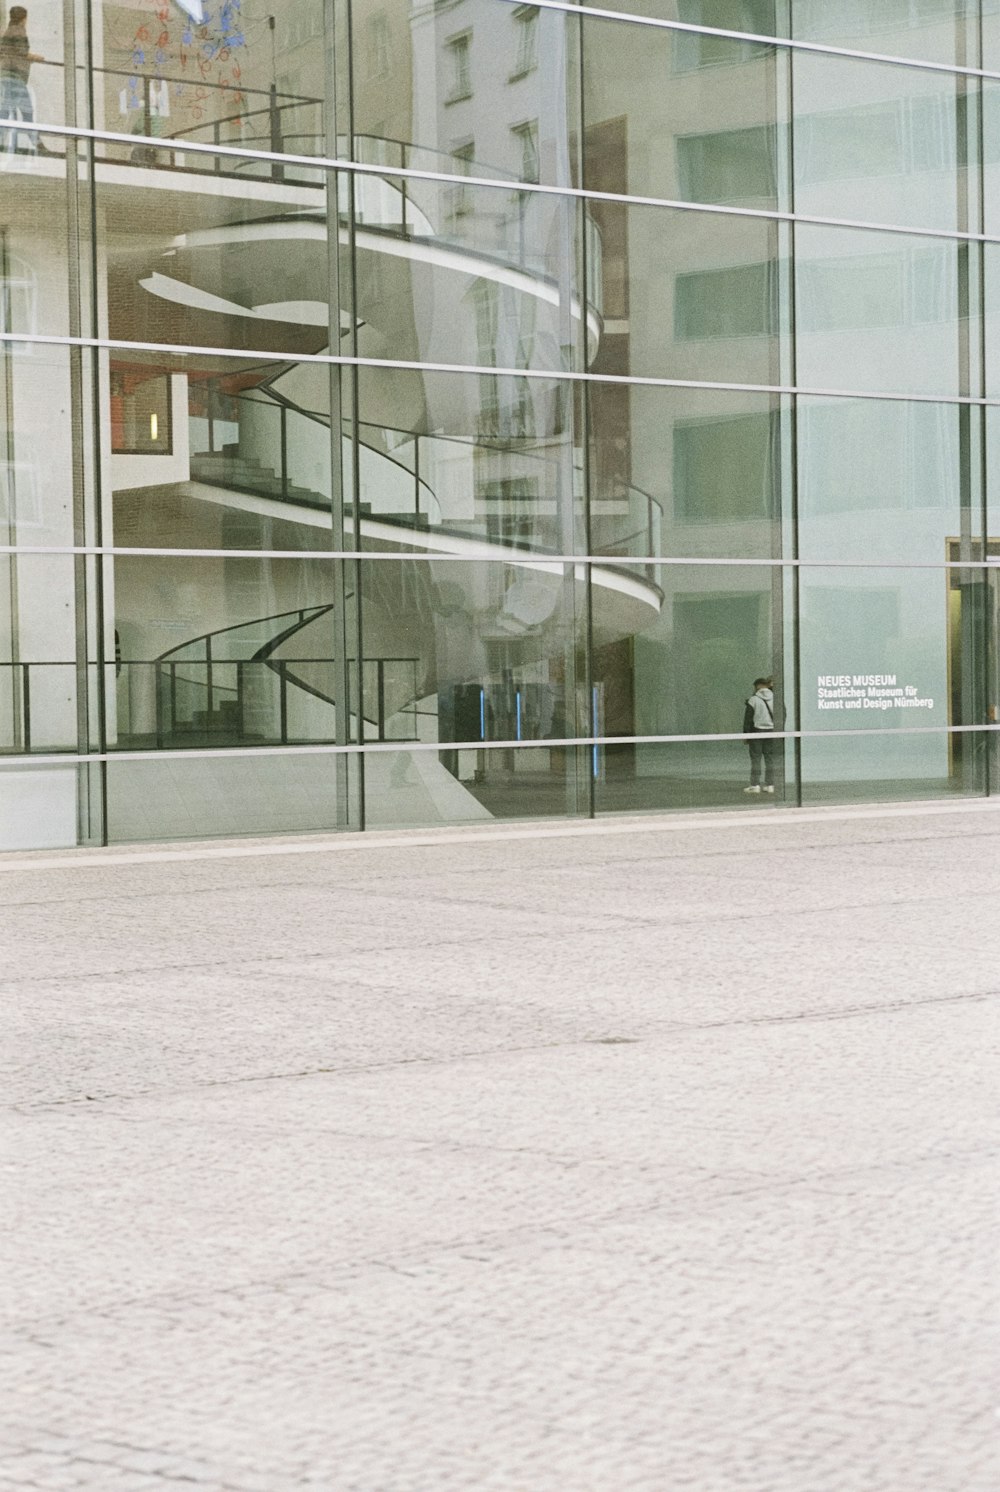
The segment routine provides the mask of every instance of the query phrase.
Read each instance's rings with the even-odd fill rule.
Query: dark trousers
[[[756,739],[752,738],[747,742],[750,756],[751,785],[756,786],[761,784],[761,770],[763,765],[763,780],[765,785],[774,786],[774,761],[776,742],[773,736],[766,732],[760,732]]]

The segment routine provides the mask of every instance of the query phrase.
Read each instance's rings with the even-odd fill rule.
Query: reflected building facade
[[[774,678],[778,808],[989,793],[997,789],[1000,339],[994,322],[1000,234],[991,182],[1000,162],[1000,0],[645,0],[628,11],[500,0],[132,0],[33,0],[27,16],[33,117],[0,118],[0,845],[3,849],[740,805],[750,775],[742,708],[757,676]]]

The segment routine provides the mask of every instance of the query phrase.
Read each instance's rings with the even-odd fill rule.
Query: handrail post
[[[214,701],[213,665],[211,635],[209,634],[205,640],[206,684],[207,707],[206,714],[206,731],[211,732],[213,728],[211,718],[213,713]]]
[[[236,694],[238,739],[242,741],[245,735],[244,726],[244,715],[245,683],[244,662],[249,660],[236,660]]]
[[[280,113],[277,101],[277,88],[276,83],[272,82],[269,91],[269,106],[270,148],[273,154],[278,155],[282,152],[283,146],[281,135],[281,126]],[[284,181],[284,167],[282,163],[275,160],[272,164],[272,179],[276,181]]]
[[[282,499],[287,501],[289,492],[287,429],[287,407],[283,404],[279,405],[280,422],[280,459],[281,465],[280,474]]]
[[[30,754],[31,746],[30,682],[29,671],[30,665],[26,662],[21,664],[22,670],[22,736],[24,752]]]
[[[210,379],[207,384],[208,433],[209,449],[209,454],[214,454],[215,450],[214,431],[215,397],[215,380]]]
[[[380,657],[376,660],[377,666],[378,732],[378,741],[386,741],[385,726],[385,676],[384,669],[385,659]]]
[[[176,662],[170,662],[170,733],[172,737],[176,734],[177,726],[177,702],[176,679]]]
[[[407,236],[408,178],[404,176],[401,180],[401,202],[402,206],[401,221],[401,231],[403,236]],[[407,168],[407,146],[403,141],[400,152],[402,170]]]
[[[420,461],[419,457],[420,445],[420,435],[416,434],[414,444],[414,468],[415,490],[415,514],[416,526],[419,526],[420,508]]]
[[[157,749],[163,749],[164,743],[163,718],[163,671],[162,664],[155,661],[152,665],[154,674],[155,722],[155,733]]]
[[[278,660],[278,670],[280,691],[279,696],[280,726],[280,742],[283,746],[288,744],[287,681],[286,665],[285,660]]]
[[[152,135],[152,110],[151,101],[150,78],[147,73],[143,78],[143,133],[148,137]]]

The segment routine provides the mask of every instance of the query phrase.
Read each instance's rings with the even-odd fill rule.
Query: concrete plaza
[[[997,1150],[1000,1139],[1000,809],[979,804],[793,813],[756,809],[710,817],[506,826],[332,839],[17,855],[0,861],[0,948],[4,1029],[0,1489],[107,1492],[680,1492],[995,1492],[1000,1485]]]

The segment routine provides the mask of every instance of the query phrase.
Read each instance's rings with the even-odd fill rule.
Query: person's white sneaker
[[[744,789],[744,794],[760,794],[762,788],[758,785],[751,785]]]
[[[764,793],[772,794],[773,796],[775,790],[773,785],[765,785],[762,789]]]

